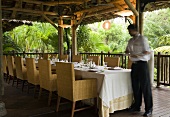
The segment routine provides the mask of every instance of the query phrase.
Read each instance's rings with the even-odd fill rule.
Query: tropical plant
[[[156,53],[161,52],[159,53],[170,54],[170,46],[163,46],[161,47],[155,48],[154,51]]]
[[[95,26],[90,26],[93,32],[96,32],[98,35],[98,42],[100,42],[100,43],[97,43],[96,49],[99,53],[101,51],[105,52],[109,52],[108,51],[116,53],[117,52],[124,52],[125,50],[125,46],[126,48],[127,41],[130,37],[128,33],[127,32],[127,28],[126,30],[127,24],[125,22],[117,23],[115,19],[111,20],[110,19],[111,24],[111,28],[108,30],[103,29],[102,24],[103,26],[103,22],[98,23],[94,23]],[[101,45],[99,46],[98,44],[99,44]],[[120,20],[122,20],[121,18]]]
[[[19,52],[20,50],[19,46],[15,43],[9,35],[7,31],[6,33],[3,34],[3,51],[4,53],[12,51]]]
[[[16,28],[9,32],[9,34],[19,47],[20,49],[20,51],[30,52],[34,52],[38,50],[39,51],[46,51],[53,50],[57,50],[56,47],[57,44],[56,43],[58,40],[57,32],[55,28],[48,23],[40,23],[34,22],[32,26],[23,25]],[[56,44],[54,49],[53,48],[54,44]],[[53,46],[51,46],[51,42],[52,44]],[[56,40],[54,39],[55,37],[56,39]]]
[[[170,43],[169,41],[170,41],[170,40],[165,41],[164,40],[165,38],[163,37],[167,37],[170,33],[170,25],[166,25],[170,23],[170,18],[169,16],[170,8],[168,8],[166,9],[158,10],[150,12],[146,12],[144,15],[144,33],[148,38],[150,42],[150,44],[153,49],[163,45],[166,45]]]
[[[91,29],[88,27],[86,26],[88,25],[82,25],[78,27],[77,34],[77,47],[79,52],[92,52],[92,50],[91,45],[92,45],[89,40],[90,40],[90,33]]]

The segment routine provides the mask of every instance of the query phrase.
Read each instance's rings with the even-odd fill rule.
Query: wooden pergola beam
[[[93,7],[86,9],[73,13],[76,15],[76,14],[80,14],[86,12],[93,11],[101,9],[108,7],[108,8],[113,7],[110,5],[113,5],[114,8],[114,4],[117,4],[124,1],[122,0],[117,0],[107,3],[109,5],[107,6],[108,5],[100,6]]]
[[[115,0],[113,1],[112,1],[108,3],[107,2],[108,6],[107,5],[101,6],[92,7],[87,9],[81,10],[74,13],[74,15],[83,14],[81,13],[87,12],[98,11],[102,9],[119,7],[120,10],[126,10],[122,8],[128,8],[128,7],[124,0]],[[118,7],[118,4],[123,4],[121,6],[119,5]],[[130,0],[130,2],[132,1],[134,0]],[[133,2],[132,5],[134,5]]]
[[[43,5],[54,6],[62,4],[64,5],[69,4],[81,4],[86,1],[86,2],[90,0],[73,0],[61,1],[57,2],[59,1],[54,1],[44,2],[40,1],[28,0],[22,0],[22,2],[24,2],[34,4],[40,5],[41,3]],[[20,0],[16,0],[14,1],[18,1]]]
[[[170,0],[168,0],[154,0],[157,2],[166,2]]]
[[[58,30],[58,28],[53,21],[50,20],[46,15],[42,14],[43,17],[53,26]]]
[[[124,11],[124,8],[118,4],[115,4],[115,8],[116,7],[122,11],[123,9]]]
[[[85,14],[84,12],[80,19],[77,23],[75,27],[76,27],[77,29],[78,25],[80,25],[80,24],[85,17],[86,16],[86,12]]]
[[[135,15],[135,16],[139,16],[139,13],[138,12],[129,0],[124,0],[127,5],[128,5],[131,10]]]
[[[17,7],[17,8],[22,6],[21,3],[22,5],[22,0],[20,0],[15,3],[15,7]],[[11,18],[15,18],[17,11],[13,11],[12,15],[11,13]]]
[[[54,12],[41,11],[33,10],[24,9],[18,8],[2,8],[2,10],[6,10],[17,11],[29,13],[40,14],[50,15],[54,15],[55,16],[56,15],[57,17],[58,14]]]
[[[106,9],[95,12],[93,12],[89,14],[87,14],[85,18],[93,16],[97,14],[100,14],[98,15],[103,14],[110,12],[112,13],[112,12],[116,11],[120,10],[118,11],[123,11],[124,9],[122,8],[128,8],[128,6],[126,5],[122,5],[124,6],[120,6],[118,9],[118,7],[114,8],[116,7],[112,8],[114,7]],[[121,8],[120,9],[120,7],[121,7]]]
[[[91,13],[86,15],[85,18],[91,17],[92,16],[104,14],[110,12],[114,12],[116,10],[120,10],[117,8],[111,8],[107,9],[96,12]]]

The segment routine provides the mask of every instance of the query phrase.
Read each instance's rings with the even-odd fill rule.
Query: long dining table
[[[97,85],[98,97],[98,101],[99,117],[109,117],[109,113],[113,113],[118,110],[122,110],[130,107],[132,103],[133,98],[133,94],[132,90],[130,74],[131,70],[129,69],[116,68],[110,69],[105,69],[104,66],[96,66],[95,68],[91,69],[90,68],[86,66],[82,66],[74,64],[75,68],[75,75],[76,79],[95,78],[97,79]],[[56,65],[52,62],[51,61],[52,66],[51,68],[55,70]]]
[[[102,117],[109,117],[109,113],[113,113],[118,110],[122,110],[127,108],[130,107],[131,103],[132,103],[133,95],[131,84],[131,80],[130,75],[131,70],[129,69],[113,69],[107,70],[109,69],[104,69],[103,66],[99,66],[94,69],[90,69],[86,67],[75,67],[75,76],[79,78],[97,78],[97,82],[98,98],[99,96],[98,100],[99,116]]]

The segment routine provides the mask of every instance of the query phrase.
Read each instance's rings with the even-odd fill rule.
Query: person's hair
[[[137,29],[135,25],[134,24],[130,24],[127,28],[128,30],[131,29],[136,30]]]

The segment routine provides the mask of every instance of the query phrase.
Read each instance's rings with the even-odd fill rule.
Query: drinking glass
[[[107,62],[104,62],[104,66],[103,64],[105,70],[106,68],[107,70]]]
[[[81,60],[80,63],[81,66],[85,65],[84,64],[84,60]]]

